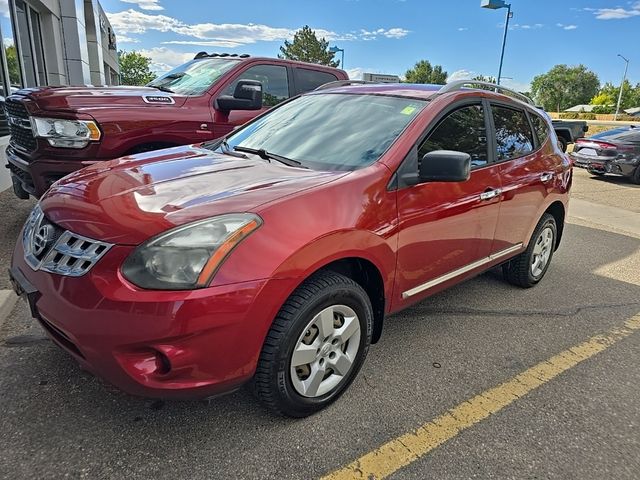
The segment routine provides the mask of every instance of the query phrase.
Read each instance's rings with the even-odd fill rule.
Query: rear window
[[[336,76],[332,74],[303,68],[294,68],[294,77],[297,89],[299,93],[307,92],[313,90],[321,85],[338,80]]]
[[[497,152],[496,161],[502,161],[523,156],[533,151],[533,137],[530,125],[524,111],[520,110],[492,105],[492,113],[494,122]]]
[[[547,122],[542,118],[536,114],[530,113],[530,118],[535,132],[538,140],[538,144],[541,145],[545,143],[549,135],[549,130]]]

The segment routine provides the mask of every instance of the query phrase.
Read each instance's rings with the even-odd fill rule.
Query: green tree
[[[531,92],[538,104],[549,110],[555,109],[560,112],[567,108],[579,104],[587,104],[597,94],[600,84],[597,75],[582,65],[572,67],[565,65],[556,65],[549,72],[534,77],[531,86]]]
[[[150,69],[151,58],[145,56],[135,51],[128,52],[124,51],[119,51],[118,54],[120,70],[120,74],[121,84],[135,86],[145,85],[157,77]]]
[[[477,75],[472,78],[472,80],[485,82],[492,83],[496,84],[496,77],[491,76]]]
[[[609,82],[606,82],[599,91],[598,94],[591,99],[591,104],[594,105],[615,106],[617,103],[620,91],[620,85],[616,86]],[[628,80],[625,80],[622,90],[622,94],[620,108],[622,110],[638,106],[638,102],[640,95],[640,83],[634,88]]]
[[[314,31],[306,24],[302,29],[298,30],[295,34],[292,42],[285,40],[284,45],[280,47],[280,53],[278,57],[290,60],[294,60],[331,66],[338,67],[340,62],[334,60],[335,53],[328,51],[329,43],[324,38],[318,39]]]
[[[8,72],[11,85],[20,85],[20,75],[17,57],[17,53],[15,45],[10,45],[5,48],[5,52],[6,56]]]
[[[430,62],[426,60],[419,60],[414,66],[414,67],[406,71],[405,76],[405,82],[409,83],[432,84],[438,84],[442,85],[446,84],[448,75],[447,72],[443,70],[442,66],[438,65],[432,66]]]

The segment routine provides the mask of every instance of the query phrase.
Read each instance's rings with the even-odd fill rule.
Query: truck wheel
[[[264,343],[253,381],[254,391],[263,404],[276,413],[285,416],[300,418],[315,413],[339,398],[356,376],[365,360],[371,340],[373,320],[373,311],[369,298],[360,285],[347,277],[333,272],[322,272],[311,277],[298,287],[281,308],[273,323]]]
[[[555,220],[552,215],[545,213],[540,220],[530,240],[526,250],[503,265],[503,273],[507,281],[511,284],[525,288],[529,288],[535,286],[544,276],[550,264],[555,247],[557,235],[557,228]]]
[[[560,148],[563,152],[566,152],[567,150],[568,143],[566,139],[564,137],[560,136],[558,136],[558,144]]]
[[[638,165],[634,171],[630,178],[632,183],[637,184],[635,185],[640,185],[640,165]]]

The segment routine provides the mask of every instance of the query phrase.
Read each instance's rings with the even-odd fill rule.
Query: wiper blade
[[[256,149],[245,147],[239,146],[235,146],[234,149],[235,151],[248,153],[257,155],[261,158],[268,161],[275,160],[288,166],[294,166],[296,167],[309,168],[302,165],[302,163],[296,160],[269,152],[263,149]]]
[[[161,85],[147,85],[150,87],[155,88],[161,91],[169,93],[175,93],[174,91],[168,88]]]
[[[225,139],[222,139],[219,144],[220,149],[222,153],[231,156],[239,158],[247,158],[247,156],[241,153],[237,153],[232,150]]]

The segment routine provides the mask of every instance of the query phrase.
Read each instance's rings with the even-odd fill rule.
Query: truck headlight
[[[126,279],[141,288],[167,290],[181,290],[207,287],[217,270],[232,250],[245,238],[261,225],[262,221],[259,216],[247,213],[223,215],[187,224],[167,231],[147,241],[136,248],[124,262],[121,270]]]
[[[101,133],[95,121],[59,119],[51,118],[31,117],[32,128],[34,136],[48,139],[49,144],[55,147],[70,148],[83,148],[88,145],[89,141],[98,141],[101,137]]]

